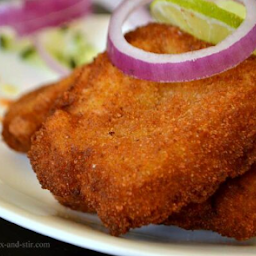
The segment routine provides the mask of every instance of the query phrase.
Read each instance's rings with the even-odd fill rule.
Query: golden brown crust
[[[53,107],[56,101],[62,94],[65,91],[72,85],[79,70],[78,70],[69,77],[55,84],[50,85],[43,87],[24,95],[19,99],[11,104],[4,118],[3,123],[3,131],[2,133],[4,141],[13,149],[17,151],[26,153],[30,148],[32,135],[40,128],[42,123],[46,118]]]
[[[85,204],[85,199],[81,198],[83,197],[80,198],[80,195],[76,195],[72,196],[68,196],[64,197],[55,196],[59,203],[66,207],[70,208],[70,209],[87,213],[95,213],[95,210],[86,203]]]
[[[256,165],[254,165],[251,170],[242,176],[228,181],[222,185],[216,193],[203,204],[193,204],[186,207],[179,213],[171,216],[164,224],[167,225],[176,225],[186,229],[192,230],[205,229],[215,231],[225,236],[236,238],[238,240],[245,240],[250,238],[256,236]]]
[[[124,233],[130,229],[153,223],[161,223],[171,215],[190,203],[201,203],[214,193],[221,183],[229,177],[235,177],[247,171],[255,160],[254,148],[256,137],[256,100],[256,62],[254,58],[249,59],[235,69],[209,79],[187,83],[163,84],[148,82],[134,79],[125,75],[111,64],[106,53],[97,58],[89,70],[85,69],[74,87],[66,94],[67,104],[49,117],[35,137],[29,155],[33,167],[42,185],[58,196],[69,196],[78,193],[83,196],[86,203],[94,208],[104,223],[115,236]],[[180,52],[203,48],[205,44],[169,26],[157,24],[152,24],[127,35],[128,41],[151,52]]]

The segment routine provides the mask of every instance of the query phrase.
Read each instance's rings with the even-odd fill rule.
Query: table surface
[[[96,252],[84,249],[65,243],[56,240],[48,237],[43,236],[34,232],[24,229],[18,226],[8,222],[0,218],[0,256],[28,256],[32,255],[39,256],[50,256],[55,255],[66,256],[70,255],[75,256],[102,256],[107,255]],[[42,247],[40,248],[34,248],[36,247]]]

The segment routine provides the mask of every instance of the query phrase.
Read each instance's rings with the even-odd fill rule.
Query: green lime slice
[[[230,2],[228,6],[223,5],[220,7],[214,3],[203,0],[155,0],[151,5],[151,11],[153,16],[157,21],[170,24],[177,26],[187,33],[191,34],[197,38],[210,43],[216,44],[222,41],[236,29],[240,26],[244,19],[242,18],[235,14],[233,14],[237,12],[237,6],[235,5],[236,9],[233,13],[224,9],[230,8]]]
[[[230,0],[222,1],[224,0],[218,0],[214,2],[221,8],[229,12],[231,12],[235,14],[241,18],[244,19],[246,18],[246,11],[245,6],[237,2]]]

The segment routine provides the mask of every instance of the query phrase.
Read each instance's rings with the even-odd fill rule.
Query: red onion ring
[[[245,5],[247,12],[247,17],[240,27],[231,35],[216,46],[201,50],[182,54],[156,54],[147,52],[134,47],[126,41],[122,32],[122,25],[133,11],[142,6],[152,1],[150,0],[125,0],[114,13],[111,19],[110,24],[108,38],[108,53],[112,63],[126,74],[139,79],[158,82],[180,82],[196,80],[206,78],[218,74],[234,67],[249,57],[256,48],[256,17],[255,13],[256,7],[256,0],[241,0]]]
[[[135,27],[144,23],[147,23],[153,20],[148,10],[145,9],[147,8],[141,8],[138,10],[131,16],[129,20],[129,24]],[[93,0],[93,2],[98,4],[102,6],[108,10],[112,12],[124,1],[122,0]]]
[[[52,56],[47,51],[42,43],[39,38],[35,37],[34,39],[34,43],[40,56],[45,63],[53,70],[60,74],[60,75],[65,76],[67,75],[72,71],[60,63]],[[134,28],[138,24],[151,20],[151,18],[148,11],[143,8],[137,12],[133,15],[131,22]],[[92,2],[102,5],[110,11],[112,12],[123,0],[95,0]],[[86,9],[88,4],[89,7],[90,1],[80,1],[82,4],[81,9],[78,5],[78,4],[73,6],[74,9],[83,14],[83,4]],[[23,31],[19,30],[23,34],[27,34],[27,32],[23,30],[26,29],[30,32],[34,30],[29,25],[28,27],[28,22],[26,22],[26,26],[24,28],[22,25]],[[55,7],[57,11],[60,6],[60,4],[63,4],[62,0],[61,1],[55,0]],[[27,9],[31,8],[29,9],[35,10],[35,6],[31,6],[34,4],[34,0],[30,5],[27,5]],[[65,10],[60,13],[60,17],[62,20],[63,16],[61,16]],[[35,20],[31,20],[31,25],[33,26]],[[56,20],[56,16],[54,16],[53,22],[57,21]],[[38,29],[38,21],[36,25]],[[49,17],[48,19],[48,26],[49,24]],[[68,17],[65,14],[64,17]],[[42,22],[44,22],[44,19],[42,19]],[[38,10],[38,5],[37,8]]]
[[[4,4],[0,5],[0,26],[12,26],[20,36],[30,34],[40,29],[47,27],[58,26],[63,23],[71,21],[73,19],[81,17],[87,14],[91,11],[91,0],[41,0],[26,0],[25,2],[18,5],[10,4]]]
[[[62,24],[78,18],[82,17],[91,12],[91,0],[27,0],[19,4],[12,4],[12,3],[0,5],[0,26],[10,26],[15,29],[19,36],[23,36],[31,34],[41,29],[48,27],[58,26]],[[49,54],[45,48],[35,34],[32,39],[38,52],[42,59],[50,68],[58,73],[63,76],[68,75],[71,71],[60,63]]]

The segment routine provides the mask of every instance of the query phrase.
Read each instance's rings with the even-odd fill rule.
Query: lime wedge
[[[182,30],[190,34],[191,34],[197,38],[210,43],[216,44],[222,41],[236,29],[240,26],[243,21],[243,18],[229,11],[225,10],[226,8],[230,8],[230,2],[228,6],[225,6],[219,2],[223,6],[221,7],[210,1],[200,0],[155,0],[151,5],[151,11],[153,16],[157,21],[170,24],[177,26]],[[237,12],[237,6],[235,5],[236,9],[235,13]]]
[[[237,2],[231,0],[227,0],[223,1],[224,0],[218,0],[214,2],[221,8],[229,12],[231,12],[235,14],[241,18],[244,19],[246,18],[246,9],[245,9],[244,5],[241,4]]]

